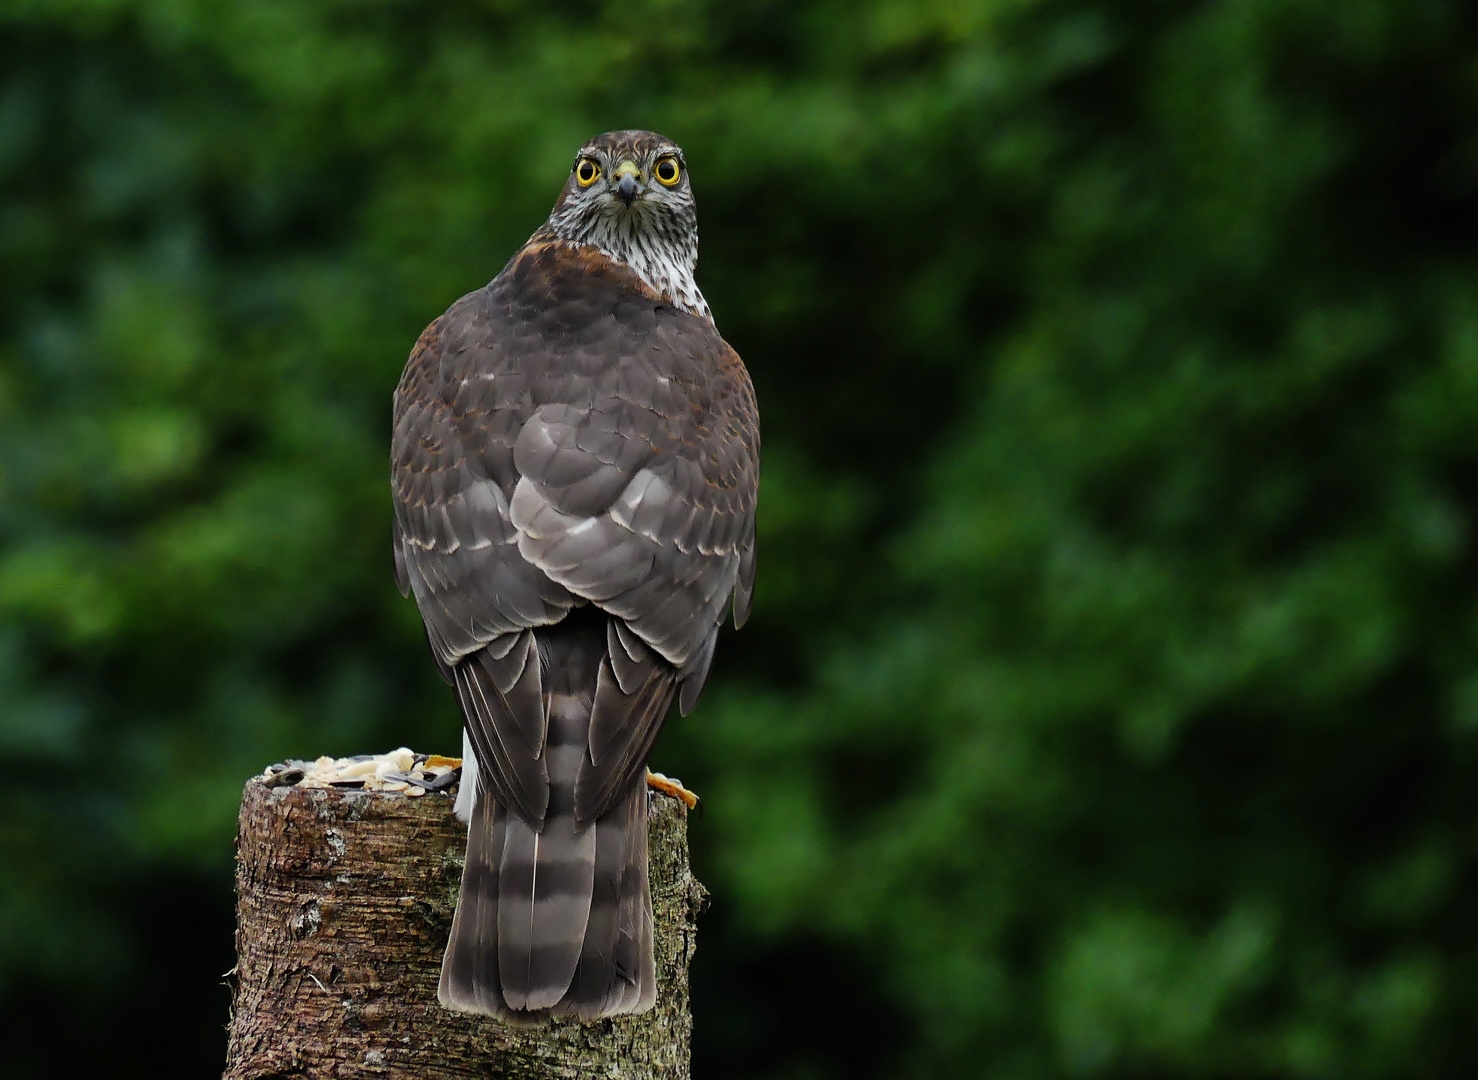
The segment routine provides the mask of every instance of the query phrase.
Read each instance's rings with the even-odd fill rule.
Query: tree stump
[[[685,807],[677,800],[654,794],[649,817],[658,996],[650,1013],[592,1022],[552,1021],[542,1026],[517,1026],[445,1009],[436,1001],[437,982],[463,867],[466,829],[452,814],[452,799],[442,792],[411,799],[399,793],[267,785],[258,777],[246,783],[239,821],[237,865],[238,912],[236,981],[225,1080],[264,1080],[292,1077],[543,1078],[548,1077],[689,1078],[691,1024],[687,971],[695,946],[695,921],[707,895],[688,869]]]

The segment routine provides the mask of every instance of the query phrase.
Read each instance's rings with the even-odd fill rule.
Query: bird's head
[[[603,133],[579,149],[569,176],[545,228],[555,236],[572,243],[592,245],[633,268],[650,283],[685,306],[706,310],[692,280],[697,258],[696,208],[683,151],[675,142],[653,132],[634,130]],[[682,294],[690,294],[690,302],[684,303]]]
[[[602,134],[581,147],[549,221],[563,237],[583,242],[614,227],[676,237],[696,232],[696,209],[682,149],[664,136],[645,131],[619,131]]]

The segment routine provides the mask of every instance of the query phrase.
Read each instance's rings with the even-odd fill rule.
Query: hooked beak
[[[640,171],[634,162],[627,160],[619,164],[612,175],[613,185],[616,193],[626,207],[630,207],[640,192],[642,176]]]

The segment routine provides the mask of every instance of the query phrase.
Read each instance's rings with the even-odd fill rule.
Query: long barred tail
[[[584,827],[575,824],[574,783],[586,750],[598,668],[604,652],[604,635],[553,634],[543,643],[548,725],[544,752],[549,778],[549,802],[542,828],[536,829],[496,802],[478,779],[470,745],[466,749],[460,810],[468,811],[469,832],[466,865],[440,981],[438,998],[448,1007],[526,1020],[555,1016],[595,1017],[646,1010],[655,1000],[651,905],[647,867],[647,791],[642,770],[605,815]]]

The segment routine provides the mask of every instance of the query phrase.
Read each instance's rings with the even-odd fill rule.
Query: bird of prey
[[[759,433],[754,388],[740,359],[720,335],[694,278],[698,245],[694,197],[682,149],[651,131],[602,134],[581,148],[549,218],[488,285],[459,299],[419,337],[395,394],[392,457],[395,568],[400,589],[415,596],[435,661],[457,696],[464,723],[464,771],[457,808],[469,825],[466,866],[440,980],[439,1000],[454,1009],[528,1020],[568,1015],[584,1019],[648,1010],[656,996],[647,858],[647,756],[674,699],[684,716],[693,708],[708,673],[720,624],[731,606],[736,628],[748,617],[754,580]]]

